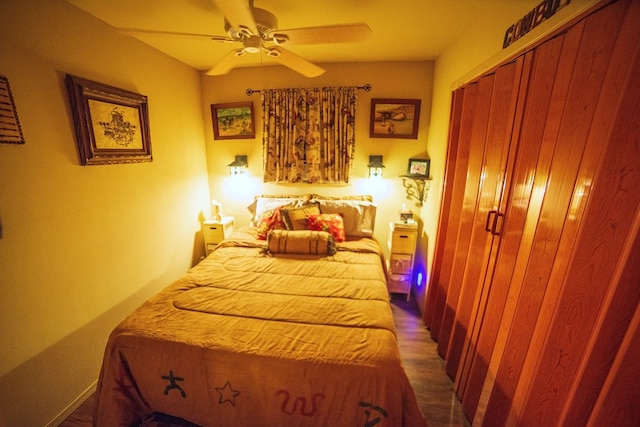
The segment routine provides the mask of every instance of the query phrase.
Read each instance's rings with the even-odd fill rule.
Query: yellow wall
[[[403,202],[422,218],[424,230],[420,246],[421,259],[431,261],[437,226],[447,135],[450,94],[452,88],[530,42],[552,26],[543,25],[508,50],[501,49],[503,31],[539,1],[505,2],[504,14],[480,17],[435,64],[430,62],[326,64],[327,74],[311,81],[280,67],[235,70],[224,78],[205,76],[119,33],[61,0],[0,0],[0,73],[9,78],[27,145],[0,145],[0,325],[0,426],[45,425],[95,382],[108,332],[127,314],[149,296],[182,274],[203,254],[199,220],[208,215],[210,198],[220,200],[226,213],[236,215],[240,226],[249,223],[246,208],[254,194],[316,192],[326,194],[372,193],[379,204],[376,237],[386,240],[386,222],[396,217]],[[258,134],[254,140],[213,141],[209,104],[252,100],[259,107],[259,95],[247,98],[245,88],[300,87],[331,85],[360,85],[371,82],[373,91],[359,93],[357,148],[352,184],[348,186],[265,186],[261,181],[260,117],[257,113]],[[154,162],[130,165],[80,166],[64,80],[66,72],[148,96]],[[369,98],[421,98],[422,108],[418,140],[368,138]],[[406,171],[408,157],[431,156],[433,180],[426,205],[420,210],[405,199],[399,175]],[[226,166],[236,154],[248,154],[251,176],[242,188],[231,183]],[[374,188],[366,177],[368,155],[384,154],[385,182]],[[574,0],[551,21],[556,26],[594,1]]]
[[[26,141],[25,145],[0,144],[0,326],[0,426],[44,426],[96,381],[108,333],[127,314],[149,296],[185,272],[203,253],[199,217],[209,201],[199,72],[115,31],[61,0],[0,0],[0,73],[9,79]],[[154,162],[128,165],[79,166],[75,137],[64,77],[68,73],[147,95]]]
[[[406,198],[399,175],[407,173],[408,158],[420,158],[427,154],[426,141],[429,125],[433,72],[433,62],[381,63],[321,64],[328,71],[318,78],[308,79],[282,66],[236,69],[226,76],[216,77],[203,76],[203,106],[206,116],[207,157],[209,169],[209,181],[212,198],[221,202],[225,214],[234,215],[238,225],[243,226],[249,224],[250,215],[246,208],[257,194],[295,194],[316,193],[326,195],[371,194],[378,205],[376,219],[375,236],[382,242],[386,241],[389,221],[399,219],[399,213],[403,203],[418,216],[420,210]],[[298,184],[280,185],[262,183],[262,124],[260,94],[255,94],[249,97],[245,93],[245,89],[339,86],[362,86],[367,83],[373,85],[370,93],[359,89],[356,116],[356,150],[351,182],[347,185],[320,185]],[[417,139],[369,138],[369,131],[371,98],[408,98],[421,100],[421,112]],[[214,140],[210,109],[210,104],[253,101],[256,118],[256,138],[247,140]],[[227,166],[237,154],[248,155],[249,175],[239,185],[237,179],[230,177]],[[384,179],[378,182],[368,179],[368,167],[369,155],[383,155]]]

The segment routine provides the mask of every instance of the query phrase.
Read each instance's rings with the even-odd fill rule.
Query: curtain
[[[357,95],[357,87],[330,87],[326,88],[274,89],[262,91],[264,182],[311,183],[348,183],[355,149],[355,114]]]

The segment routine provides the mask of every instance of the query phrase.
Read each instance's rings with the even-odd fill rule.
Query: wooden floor
[[[424,326],[414,301],[406,302],[404,298],[393,296],[392,301],[392,308],[398,336],[399,346],[405,370],[409,378],[422,411],[430,427],[457,427],[470,425],[463,414],[458,400],[454,392],[451,379],[444,372],[444,361],[437,355],[436,348],[437,344],[431,340],[429,333]],[[91,426],[92,422],[91,414],[93,399],[91,397],[60,425],[64,427],[84,427]]]

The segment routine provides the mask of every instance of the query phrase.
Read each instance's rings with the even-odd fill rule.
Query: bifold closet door
[[[516,165],[512,204],[518,203],[518,189],[532,182],[520,245],[489,370],[490,376],[483,387],[480,409],[473,423],[489,426],[516,425],[554,426],[559,425],[583,425],[592,406],[582,406],[582,419],[569,422],[569,414],[579,396],[587,394],[578,384],[608,371],[611,361],[586,369],[588,359],[602,360],[602,354],[614,355],[620,342],[604,332],[601,336],[602,348],[594,348],[597,322],[618,318],[621,304],[610,312],[602,312],[607,298],[612,298],[620,284],[616,271],[625,260],[623,253],[638,207],[639,174],[638,169],[638,91],[637,87],[638,57],[638,13],[625,17],[629,10],[638,10],[638,1],[619,1],[596,12],[573,26],[565,34],[538,46],[531,78],[553,83],[547,111],[535,112],[537,101],[526,102],[523,129],[518,147],[529,147],[540,141],[540,152],[535,165]],[[557,72],[544,78],[544,67],[558,61]],[[622,301],[638,294],[628,287],[618,298]],[[560,41],[562,47],[557,54],[549,51]],[[534,123],[543,128],[537,137]],[[591,382],[590,393],[599,393]],[[526,159],[518,152],[518,161]]]
[[[460,138],[460,144],[464,144],[468,154],[468,160],[464,180],[458,183],[462,185],[455,190],[460,200],[458,219],[453,243],[455,247],[451,261],[450,270],[442,279],[447,285],[447,292],[444,311],[441,324],[438,345],[438,352],[447,362],[447,373],[455,379],[456,369],[449,360],[449,352],[450,336],[454,328],[454,324],[457,315],[456,310],[463,282],[465,266],[467,262],[478,202],[477,200],[478,190],[481,183],[486,138],[489,120],[489,114],[494,85],[495,75],[491,74],[467,86],[470,96],[465,96],[462,110],[463,114]]]
[[[462,119],[473,114],[475,102],[471,101],[477,94],[478,84],[472,84],[454,91],[452,97],[452,103],[450,115],[449,140],[444,180],[444,185],[435,253],[423,318],[424,323],[430,330],[431,337],[439,342],[442,323],[445,310],[452,264],[456,247],[456,240],[460,219],[464,192],[454,190],[464,188],[469,158],[469,144],[460,138],[470,131],[463,128],[472,121]]]
[[[477,336],[482,324],[487,296],[490,290],[492,272],[503,228],[505,207],[503,197],[505,188],[509,187],[512,166],[517,144],[512,143],[514,127],[518,126],[520,122],[521,106],[517,103],[521,92],[524,58],[519,56],[515,61],[499,67],[492,75],[480,78],[480,87],[490,77],[492,81],[486,128],[483,135],[480,128],[472,137],[471,144],[483,145],[482,158],[478,172],[478,181],[468,182],[467,203],[476,206],[470,228],[470,239],[465,263],[457,266],[460,270],[457,277],[461,277],[461,288],[453,322],[451,336],[446,356],[446,365],[448,374],[455,379],[455,386],[459,396],[464,396],[472,360],[477,352]],[[489,358],[490,354],[481,357]]]

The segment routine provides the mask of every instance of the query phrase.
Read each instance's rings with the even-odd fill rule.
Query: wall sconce
[[[244,174],[248,165],[247,160],[247,155],[236,155],[235,160],[231,163],[227,165],[230,169],[230,173],[232,176],[236,175],[240,175]]]
[[[369,178],[372,179],[374,178],[378,179],[382,178],[383,168],[385,167],[382,162],[384,157],[380,155],[369,155],[369,162],[367,166],[369,169]]]

